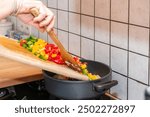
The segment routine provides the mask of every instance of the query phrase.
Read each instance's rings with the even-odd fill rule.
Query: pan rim
[[[99,82],[104,79],[109,77],[109,75],[110,77],[112,73],[112,69],[107,65],[101,62],[89,60],[83,60],[83,61],[87,62],[85,61],[91,62],[95,62],[105,65],[108,69],[109,67],[110,72],[109,70],[109,73],[99,79],[95,80],[89,80],[85,81],[79,80],[77,81],[65,80],[54,78],[53,77],[48,75],[48,72],[50,71],[43,70],[43,74],[47,76],[45,77],[48,78],[52,80],[58,81],[64,83],[78,83],[76,84],[85,83],[92,83]],[[52,73],[51,71],[50,73]],[[55,73],[54,72],[54,74],[55,74]]]

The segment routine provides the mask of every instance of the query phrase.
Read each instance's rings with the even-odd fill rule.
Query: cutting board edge
[[[31,58],[33,57],[30,57],[14,52],[8,49],[2,45],[0,45],[0,55],[16,61],[17,61],[27,64],[38,67],[45,70],[56,73],[56,74],[60,74],[66,76],[74,78],[77,78],[83,80],[88,80],[88,77],[84,75],[77,73],[79,72],[74,71],[71,69],[60,65],[54,64],[53,63],[49,65],[53,65],[53,67],[44,67],[46,66],[43,66],[47,64],[43,61],[36,59],[38,60]],[[59,70],[59,69],[63,70],[63,72]],[[33,62],[29,61],[32,59]],[[52,68],[55,66],[55,69]],[[12,54],[13,56],[13,57],[11,56]],[[34,64],[36,63],[37,65]],[[6,52],[3,52],[4,51]]]

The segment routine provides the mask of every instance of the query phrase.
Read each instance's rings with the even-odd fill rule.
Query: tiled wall
[[[150,51],[149,53],[150,40],[149,42],[150,36],[150,0],[43,0],[46,5],[55,13],[56,19],[55,28],[59,38],[62,42],[68,51],[76,55],[87,59],[99,61],[104,63],[108,65],[112,68],[113,72],[113,79],[118,80],[119,84],[113,88],[111,88],[110,93],[117,97],[121,99],[144,99],[144,89],[150,85],[150,80],[149,76],[150,72]],[[45,34],[39,33],[36,29],[32,29],[32,33],[42,38],[47,40],[48,37],[46,33]]]

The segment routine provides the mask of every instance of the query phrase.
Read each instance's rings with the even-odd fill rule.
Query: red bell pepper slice
[[[64,64],[65,63],[61,56],[61,54],[59,48],[53,44],[47,44],[45,47],[45,53],[49,55],[48,60],[51,61],[52,61],[58,64]]]
[[[24,39],[20,41],[20,46],[24,46],[22,45],[27,43],[28,42]]]

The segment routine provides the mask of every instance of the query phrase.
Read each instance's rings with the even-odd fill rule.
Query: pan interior
[[[87,68],[89,71],[90,72],[93,74],[98,75],[103,79],[111,75],[111,68],[108,66],[102,63],[94,61],[86,60],[82,60],[82,62],[86,62],[88,65],[87,64],[88,67]],[[51,77],[52,77],[57,74],[46,71],[43,71],[44,73],[45,74]],[[74,81],[81,82],[81,81],[73,79],[69,79],[71,80],[60,80],[63,81]],[[61,79],[57,79],[55,80],[59,80]],[[86,82],[85,80],[84,82]]]

